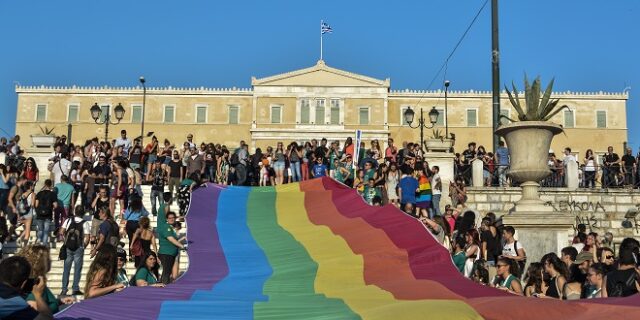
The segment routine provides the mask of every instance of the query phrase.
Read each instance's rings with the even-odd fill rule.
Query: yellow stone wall
[[[365,130],[364,140],[390,135],[399,146],[404,141],[419,142],[419,131],[401,125],[402,109],[408,105],[417,111],[422,107],[426,116],[433,105],[444,111],[444,96],[442,92],[430,92],[426,93],[384,90],[388,94],[373,93],[371,99],[361,93],[342,96],[330,93],[332,97],[341,98],[344,123],[337,126],[298,125],[296,117],[298,98],[309,98],[309,94],[298,96],[289,92],[285,94],[259,94],[249,89],[176,89],[166,88],[150,90],[147,95],[145,117],[145,132],[152,131],[161,139],[167,138],[174,143],[181,144],[188,133],[194,134],[196,142],[211,141],[236,148],[239,140],[245,140],[253,147],[266,147],[280,141],[287,142],[293,140],[304,141],[325,136],[332,140],[338,135],[345,136],[357,129]],[[18,99],[16,125],[16,132],[23,137],[23,145],[30,146],[29,136],[40,132],[39,125],[55,128],[55,135],[67,134],[67,107],[70,103],[79,105],[79,121],[73,123],[73,142],[78,143],[97,136],[102,139],[104,135],[104,126],[95,124],[91,118],[89,109],[96,101],[99,105],[123,103],[126,113],[120,124],[110,126],[110,139],[118,138],[120,129],[126,129],[132,138],[140,135],[140,123],[131,123],[131,106],[142,104],[142,91],[135,88],[75,88],[17,87]],[[621,154],[622,143],[627,140],[626,106],[627,96],[623,94],[589,93],[558,93],[557,97],[575,112],[575,128],[566,128],[565,134],[557,135],[551,146],[558,155],[564,147],[569,146],[580,155],[590,148],[597,152],[605,151],[610,144]],[[462,151],[470,140],[491,149],[492,139],[492,106],[490,92],[450,92],[448,99],[448,131],[456,135],[455,151]],[[272,124],[270,109],[274,105],[282,105],[282,124]],[[163,123],[164,106],[175,106],[175,123]],[[604,110],[607,114],[607,128],[596,128],[596,110]],[[208,106],[206,123],[196,123],[196,109],[198,105]],[[45,122],[36,122],[36,108],[38,104],[47,104],[47,115]],[[359,107],[369,107],[370,120],[368,125],[359,125]],[[229,124],[229,105],[239,106],[239,124]],[[467,111],[470,107],[477,110],[477,127],[467,127]],[[564,112],[551,119],[555,123],[564,124]],[[503,109],[510,109],[510,102],[504,96],[501,103]],[[425,139],[432,135],[431,129],[425,129]],[[328,99],[325,107],[328,113],[331,105]],[[515,110],[511,110],[510,117],[516,118]],[[435,126],[443,130],[445,126]]]

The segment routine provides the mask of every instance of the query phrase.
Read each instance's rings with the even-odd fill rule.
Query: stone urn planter
[[[446,139],[442,138],[444,139],[429,139],[425,141],[425,146],[428,152],[449,152],[452,146],[454,141],[451,139]]]
[[[509,149],[510,157],[510,168],[507,174],[510,176],[513,181],[519,182],[522,188],[522,198],[516,204],[516,211],[552,211],[551,207],[545,206],[538,194],[539,182],[551,174],[547,164],[548,154],[553,136],[563,132],[562,126],[544,121],[521,121],[500,126],[495,132],[504,138]]]
[[[56,136],[50,135],[31,135],[32,143],[33,146],[39,148],[52,148],[56,141]]]

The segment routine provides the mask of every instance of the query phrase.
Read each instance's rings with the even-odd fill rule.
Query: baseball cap
[[[593,254],[590,252],[583,251],[578,254],[575,261],[574,260],[573,264],[577,265],[581,264],[586,261],[593,260]]]

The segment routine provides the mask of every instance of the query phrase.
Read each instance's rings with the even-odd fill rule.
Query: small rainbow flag
[[[449,252],[436,241],[422,223],[391,206],[369,207],[356,192],[328,178],[274,187],[223,187],[212,184],[194,191],[188,216],[189,266],[185,274],[174,283],[164,288],[146,287],[130,287],[118,293],[80,302],[57,314],[56,319],[482,319],[640,319],[640,295],[624,298],[565,301],[521,297],[474,283],[464,278],[453,266]]]

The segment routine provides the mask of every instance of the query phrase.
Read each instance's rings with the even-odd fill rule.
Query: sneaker
[[[72,295],[77,296],[82,296],[85,294],[82,291],[78,290],[75,291],[74,290]]]

